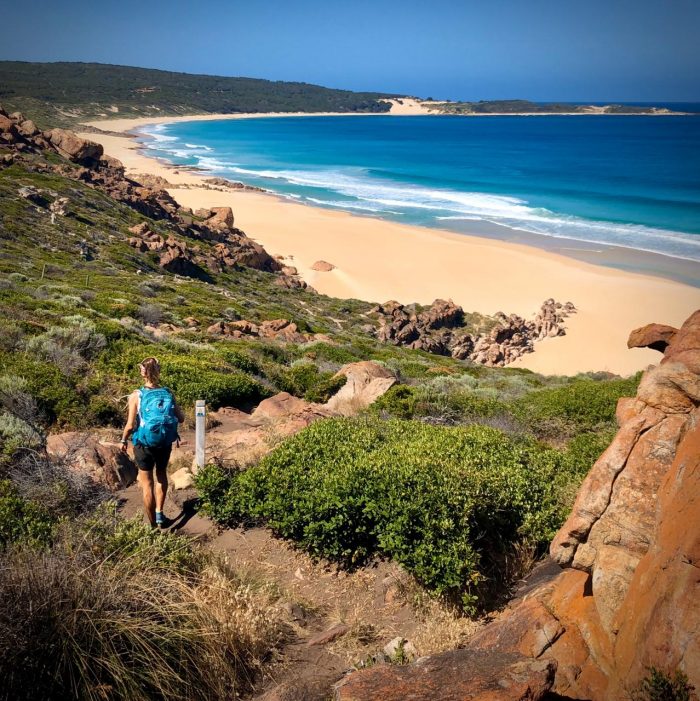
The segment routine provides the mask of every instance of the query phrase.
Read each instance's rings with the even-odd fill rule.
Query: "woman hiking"
[[[184,422],[184,414],[178,406],[173,394],[168,388],[160,386],[160,365],[154,357],[148,357],[139,364],[140,375],[144,378],[144,385],[129,396],[127,422],[122,436],[121,451],[127,453],[128,438],[133,432],[134,458],[139,470],[138,477],[143,493],[144,511],[152,527],[165,527],[167,523],[163,509],[168,486],[167,467],[171,452],[172,445],[178,438],[178,423]],[[155,466],[155,486],[153,475]]]

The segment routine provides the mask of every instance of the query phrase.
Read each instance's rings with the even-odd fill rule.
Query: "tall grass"
[[[187,539],[153,533],[138,524],[117,522],[112,526],[64,534],[50,550],[23,548],[7,551],[0,560],[0,674],[3,698],[14,699],[147,700],[237,699],[246,691],[263,659],[282,637],[278,614],[264,597],[235,581],[220,563],[198,553]]]

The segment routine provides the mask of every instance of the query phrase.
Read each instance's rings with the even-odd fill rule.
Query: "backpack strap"
[[[137,414],[139,418],[139,423],[142,423],[141,406],[142,394],[146,387],[141,387],[135,391],[137,400]]]

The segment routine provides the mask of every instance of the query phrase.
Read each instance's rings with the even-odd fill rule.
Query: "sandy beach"
[[[510,367],[523,367],[547,374],[573,374],[586,371],[605,371],[628,375],[660,360],[659,352],[646,349],[627,349],[626,343],[630,330],[654,321],[679,326],[700,304],[700,289],[665,279],[598,266],[525,245],[402,224],[297,204],[273,195],[247,191],[220,191],[204,185],[207,175],[174,168],[139,154],[137,142],[128,137],[87,132],[83,137],[102,143],[106,153],[121,160],[131,175],[148,173],[164,177],[174,186],[168,190],[183,207],[231,206],[237,225],[272,254],[284,256],[287,263],[297,267],[302,277],[322,294],[381,302],[393,299],[403,302],[431,303],[435,298],[451,298],[467,311],[516,313],[530,319],[546,298],[574,302],[579,312],[568,319],[566,336],[535,343],[536,352],[522,357]],[[108,132],[125,132],[146,124],[220,118],[210,115],[194,117],[101,120],[90,124]],[[337,266],[330,272],[315,272],[310,267],[320,259]],[[406,114],[427,113],[418,103],[414,105],[398,105]],[[230,119],[249,115],[228,115]]]

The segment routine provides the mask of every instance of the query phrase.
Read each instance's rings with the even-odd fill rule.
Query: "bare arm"
[[[184,423],[185,419],[185,416],[183,412],[177,403],[177,402],[173,393],[174,409],[174,411],[175,415],[179,422],[180,423]]]
[[[126,451],[126,442],[135,429],[137,424],[137,408],[138,400],[137,393],[135,392],[129,396],[127,420],[123,433],[122,440],[122,450]]]

